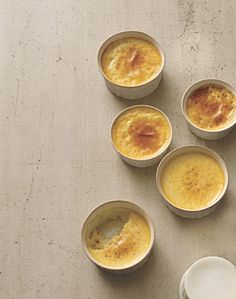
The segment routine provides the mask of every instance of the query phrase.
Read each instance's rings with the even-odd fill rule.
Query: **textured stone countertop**
[[[181,96],[188,85],[196,80],[208,77],[222,78],[236,85],[236,5],[234,0],[188,0],[131,1],[61,0],[1,0],[0,5],[0,172],[0,299],[121,299],[125,298],[144,299],[177,299],[179,282],[184,272],[195,260],[208,255],[220,255],[236,263],[236,128],[222,141],[204,141],[194,136],[188,129],[180,109]],[[112,148],[109,138],[109,126],[114,116],[122,109],[135,103],[148,103],[162,109],[171,119],[173,126],[173,139],[171,149],[181,145],[196,144],[206,146],[214,150],[224,158],[230,172],[230,184],[223,202],[214,213],[205,218],[197,220],[187,220],[176,216],[164,206],[155,186],[155,167],[144,169],[135,169],[122,162]],[[156,231],[156,239],[153,252],[146,264],[139,271],[124,277],[119,277],[99,271],[85,256],[81,247],[80,234],[83,221],[92,208],[104,201],[118,198],[132,200],[147,210],[154,220]],[[144,31],[156,37],[166,52],[167,61],[163,78],[159,87],[151,96],[134,102],[118,99],[108,91],[97,69],[96,56],[99,45],[109,36],[123,30],[137,30]]]

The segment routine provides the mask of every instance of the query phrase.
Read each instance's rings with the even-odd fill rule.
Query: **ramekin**
[[[145,210],[140,207],[132,202],[124,200],[113,200],[101,204],[96,207],[88,216],[85,221],[83,225],[81,235],[82,243],[82,247],[87,257],[97,266],[102,269],[115,274],[127,274],[132,272],[136,270],[142,266],[147,260],[151,252],[154,243],[155,235],[154,225],[152,220]],[[88,237],[93,229],[95,228],[96,224],[96,218],[102,214],[114,208],[126,208],[134,211],[141,215],[147,222],[151,233],[151,238],[149,246],[146,252],[137,260],[133,264],[123,267],[109,267],[99,262],[95,259],[93,257],[90,253],[87,247],[87,241]]]
[[[209,257],[204,257],[200,259],[193,263],[190,267],[184,274],[182,277],[179,287],[179,298],[181,299],[185,299],[189,298],[188,295],[188,285],[187,287],[189,277],[198,265],[203,262],[204,263],[211,263],[218,262],[218,261],[225,264],[235,271],[236,271],[236,267],[230,262],[224,258],[216,256],[207,256]],[[206,293],[206,297],[207,299],[207,295]],[[223,281],[223,276],[222,279]]]
[[[204,86],[211,84],[216,84],[224,87],[228,89],[235,95],[236,95],[236,89],[231,85],[225,81],[216,79],[205,79],[196,82],[189,86],[185,92],[184,92],[181,103],[182,112],[184,117],[187,122],[190,129],[194,134],[201,138],[208,140],[216,140],[222,138],[228,134],[234,126],[236,122],[236,111],[234,114],[232,122],[231,122],[226,126],[220,129],[216,130],[209,130],[201,128],[192,122],[187,113],[186,108],[187,101],[192,92],[197,89]]]
[[[173,150],[164,157],[160,163],[157,169],[156,176],[156,185],[162,197],[164,203],[171,211],[180,216],[186,218],[200,218],[208,215],[215,210],[220,203],[227,189],[229,181],[229,176],[227,168],[223,159],[215,152],[207,148],[199,146],[193,145],[185,146],[177,148]],[[189,152],[200,152],[208,155],[215,159],[221,166],[224,173],[225,181],[224,188],[214,201],[209,205],[201,209],[197,210],[192,210],[180,208],[176,206],[171,202],[169,200],[165,195],[162,189],[161,182],[162,171],[167,163],[172,159],[184,153],[188,153]]]
[[[104,42],[99,49],[97,57],[98,64],[99,70],[103,77],[105,81],[108,88],[111,92],[119,97],[127,99],[138,99],[147,96],[153,92],[158,86],[160,82],[162,76],[163,70],[165,63],[165,55],[164,51],[157,41],[151,36],[143,32],[133,31],[124,31],[126,32],[121,32],[114,35],[110,37],[106,40]],[[105,49],[112,43],[120,39],[124,38],[128,38],[133,37],[145,39],[155,45],[159,52],[161,56],[162,62],[160,69],[151,80],[142,84],[135,86],[123,86],[113,82],[106,75],[103,70],[102,65],[102,56]]]
[[[120,157],[128,164],[132,166],[141,168],[148,167],[152,166],[156,164],[163,158],[167,151],[172,139],[172,126],[170,121],[166,114],[157,108],[153,106],[147,105],[134,105],[123,110],[115,116],[115,117],[112,122],[110,129],[110,134],[111,142],[114,148]],[[127,156],[118,150],[114,144],[112,136],[112,132],[113,126],[114,124],[121,114],[127,111],[138,107],[151,108],[156,110],[162,114],[166,119],[169,125],[170,129],[170,135],[169,139],[163,147],[151,156],[150,157],[142,158],[132,158]]]

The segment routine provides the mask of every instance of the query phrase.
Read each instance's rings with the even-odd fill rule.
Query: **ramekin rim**
[[[163,199],[171,206],[179,211],[190,213],[198,213],[203,212],[211,208],[221,201],[227,190],[229,183],[229,172],[225,162],[223,158],[217,153],[215,151],[203,146],[197,145],[188,145],[184,146],[181,146],[174,149],[165,155],[158,165],[156,172],[156,186]],[[162,189],[160,181],[161,177],[161,174],[159,173],[160,169],[161,168],[164,161],[168,158],[170,159],[170,156],[175,152],[183,150],[187,148],[198,148],[201,150],[205,150],[214,158],[219,162],[222,169],[223,170],[225,179],[224,186],[222,190],[219,194],[214,201],[213,201],[208,205],[207,206],[200,209],[196,209],[196,210],[180,208],[181,207],[176,206],[170,201],[168,199],[165,195]]]
[[[99,71],[104,78],[110,83],[118,87],[121,87],[127,89],[133,89],[141,87],[143,87],[152,83],[162,72],[164,68],[166,61],[166,56],[163,48],[162,47],[153,36],[147,33],[141,31],[133,30],[130,30],[126,31],[122,31],[108,37],[101,45],[97,53],[97,62]],[[152,39],[154,42],[153,44],[155,45],[160,53],[162,60],[161,68],[158,71],[150,80],[144,82],[144,83],[133,86],[127,86],[116,83],[109,79],[104,72],[101,63],[102,56],[104,51],[106,48],[102,51],[102,47],[112,38],[126,33],[135,34],[135,33],[142,34]],[[145,37],[142,38],[145,39]],[[98,58],[100,57],[101,59]]]
[[[156,107],[151,105],[141,104],[137,104],[139,105],[133,105],[126,108],[121,111],[114,117],[110,126],[110,140],[112,144],[113,147],[118,154],[125,158],[135,162],[144,161],[149,161],[153,159],[157,158],[160,156],[167,150],[171,143],[173,136],[173,130],[172,125],[169,118],[168,117],[163,111]],[[163,146],[159,152],[159,150],[152,155],[146,158],[140,158],[142,159],[136,158],[132,158],[124,154],[118,150],[114,144],[112,136],[112,129],[115,122],[121,114],[128,110],[131,110],[132,108],[136,108],[138,107],[144,107],[151,108],[158,111],[159,112],[164,116],[168,123],[170,130],[170,134],[167,142]]]
[[[190,274],[191,276],[191,271],[193,271],[193,268],[197,266],[196,265],[204,261],[205,260],[210,260],[217,259],[222,260],[231,266],[235,267],[236,270],[236,267],[232,262],[225,258],[221,256],[213,255],[209,255],[211,256],[206,256],[202,257],[197,260],[189,267],[185,273],[186,274],[184,282],[186,283],[188,282],[188,278]]]
[[[234,120],[229,125],[220,129],[214,130],[208,130],[200,127],[193,123],[188,116],[186,110],[187,98],[186,96],[190,89],[194,87],[196,85],[200,83],[202,83],[201,85],[196,88],[192,90],[192,92],[198,88],[208,84],[211,84],[211,82],[206,83],[208,82],[206,81],[212,81],[212,84],[220,85],[226,88],[228,88],[220,84],[223,84],[221,83],[228,85],[233,90],[229,90],[235,95],[236,98],[236,88],[230,83],[222,79],[212,78],[204,78],[206,79],[201,79],[194,82],[187,87],[184,92],[181,99],[181,107],[182,113],[187,123],[200,131],[214,135],[215,134],[226,131],[232,128],[236,123],[236,115],[235,113]]]
[[[112,200],[106,201],[99,204],[92,209],[85,219],[82,226],[81,233],[81,240],[82,248],[86,256],[96,265],[103,269],[116,272],[117,271],[129,270],[130,269],[134,267],[140,263],[147,257],[148,257],[153,247],[155,240],[155,228],[154,223],[151,217],[144,208],[141,207],[137,204],[129,200],[119,199],[114,199]],[[142,211],[143,215],[140,216],[144,217],[148,224],[150,231],[151,238],[150,239],[150,243],[147,249],[144,254],[132,263],[127,266],[119,267],[110,267],[103,264],[99,262],[94,258],[92,256],[89,252],[84,239],[84,232],[86,223],[91,215],[98,209],[105,205],[113,203],[126,203],[134,206],[138,209]]]

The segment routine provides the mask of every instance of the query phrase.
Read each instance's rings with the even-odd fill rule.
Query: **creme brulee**
[[[187,113],[190,120],[197,126],[204,129],[211,130],[217,130],[225,127],[230,124],[236,115],[236,96],[228,89],[222,86],[214,84],[210,84],[199,88],[192,92],[187,101],[186,108]]]
[[[135,86],[140,85],[149,81],[157,74],[161,67],[162,63],[161,56],[156,46],[150,42],[144,39],[140,38],[132,37],[123,38],[112,43],[107,47],[103,53],[102,58],[102,68],[104,72],[108,79],[117,84],[125,86]]]
[[[165,166],[162,172],[161,179],[161,184],[163,192],[168,201],[178,208],[189,210],[198,210],[208,206],[213,202],[222,191],[225,183],[225,178],[223,170],[218,161],[212,157],[201,152],[187,152],[189,153],[184,153],[172,158]]]
[[[149,226],[145,219],[139,214],[132,210],[125,208],[115,209],[108,215],[103,220],[91,233],[88,240],[88,249],[93,258],[104,266],[120,268],[129,266],[145,254],[149,247],[151,239],[151,234]]]
[[[169,123],[164,115],[160,111],[150,107],[134,107],[128,109],[121,113],[115,121],[112,127],[112,140],[115,147],[120,153],[130,158],[138,159],[147,158],[153,155],[159,151],[167,144],[170,139],[171,135],[171,129]]]

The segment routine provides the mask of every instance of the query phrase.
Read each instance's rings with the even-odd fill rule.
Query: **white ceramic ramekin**
[[[182,98],[181,104],[182,112],[186,120],[191,131],[196,135],[201,138],[209,140],[216,140],[221,138],[227,135],[236,123],[236,112],[235,114],[232,121],[228,125],[223,128],[216,130],[209,130],[201,128],[196,125],[192,122],[188,116],[186,109],[187,100],[193,91],[201,87],[203,87],[210,84],[216,84],[224,87],[228,89],[235,95],[236,95],[236,90],[233,86],[226,82],[222,80],[214,79],[204,79],[206,80],[201,80],[196,82],[188,87],[184,94]]]
[[[110,136],[112,144],[114,148],[121,158],[127,163],[132,166],[141,168],[148,167],[155,165],[157,163],[163,158],[167,151],[172,139],[172,127],[169,118],[160,110],[155,107],[148,105],[134,105],[123,110],[118,114],[116,116],[113,120],[110,129]],[[165,143],[163,147],[151,156],[144,158],[137,159],[129,157],[124,154],[118,150],[114,144],[112,136],[112,132],[113,126],[114,124],[121,114],[127,111],[138,107],[150,108],[156,110],[162,114],[166,119],[169,125],[170,131],[170,136],[168,142]]]
[[[81,234],[82,242],[82,247],[85,253],[90,260],[101,269],[111,272],[115,274],[127,274],[132,272],[141,267],[145,262],[148,258],[151,252],[154,243],[155,235],[154,227],[152,219],[149,216],[142,208],[132,202],[123,200],[115,200],[106,202],[96,207],[89,215],[85,221],[82,230]],[[96,219],[104,213],[108,213],[110,209],[114,209],[117,208],[126,208],[134,211],[141,215],[147,222],[150,230],[151,236],[150,244],[147,250],[143,256],[142,256],[132,264],[125,267],[109,267],[102,264],[92,257],[87,247],[87,241],[89,236],[97,224]]]
[[[103,43],[98,52],[97,58],[99,70],[105,80],[106,84],[108,88],[111,92],[119,97],[127,99],[138,99],[147,96],[153,92],[158,86],[160,82],[163,70],[165,63],[165,55],[163,50],[159,44],[154,38],[147,34],[142,32],[134,31],[126,31],[114,35],[109,38]],[[110,80],[106,75],[103,70],[101,60],[102,62],[102,56],[105,49],[112,43],[120,39],[129,37],[135,37],[144,39],[150,42],[155,45],[159,52],[161,56],[162,62],[160,69],[156,74],[151,80],[140,85],[134,86],[123,86],[115,83]]]
[[[192,298],[189,293],[193,292],[192,288],[196,289],[199,287],[197,283],[199,276],[208,278],[211,280],[205,282],[206,284],[202,290],[201,288],[201,293],[204,293],[206,299],[210,298],[209,297],[209,291],[211,294],[213,290],[219,297],[219,290],[217,290],[216,284],[220,283],[220,292],[224,291],[224,298],[229,298],[228,295],[232,298],[236,298],[235,295],[235,283],[231,283],[235,280],[232,278],[236,276],[236,267],[232,263],[225,259],[221,257],[215,256],[209,256],[200,259],[193,264],[184,274],[181,280],[179,287],[179,298],[182,299]],[[226,288],[225,279],[229,279],[229,277],[225,277],[225,272],[227,268],[227,274],[233,276],[230,278],[231,284],[228,280],[228,285]],[[234,290],[229,290],[230,285],[232,285]],[[211,277],[209,277],[209,269],[210,271]],[[222,291],[222,287],[227,289]],[[218,278],[219,282],[215,280]],[[221,273],[220,275],[219,270]],[[224,271],[221,270],[224,269]]]
[[[229,178],[228,171],[224,161],[217,153],[207,148],[199,146],[186,146],[177,148],[172,151],[165,156],[160,163],[157,169],[156,176],[156,182],[157,188],[162,196],[164,203],[170,210],[176,214],[185,218],[200,218],[209,214],[214,211],[221,201],[226,191],[228,186]],[[222,168],[225,177],[225,181],[224,188],[214,201],[208,206],[198,210],[192,210],[184,209],[177,207],[171,203],[162,190],[161,181],[162,172],[166,164],[172,159],[184,153],[188,153],[189,152],[200,152],[208,155],[214,158],[219,163]]]

